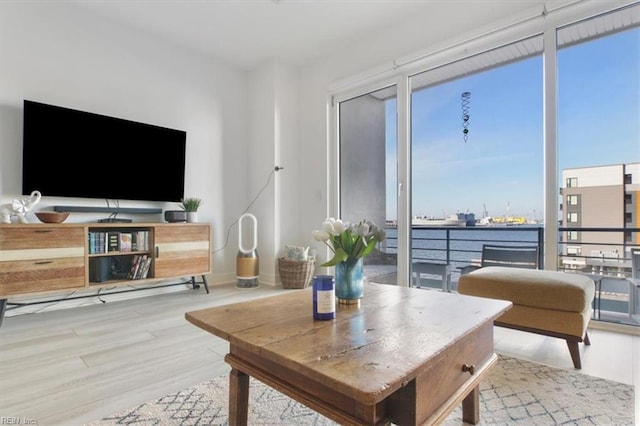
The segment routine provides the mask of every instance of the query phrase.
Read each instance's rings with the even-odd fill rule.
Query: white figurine
[[[11,216],[16,216],[19,223],[29,223],[25,215],[41,200],[41,193],[38,191],[33,191],[29,197],[25,197],[20,200],[16,199],[9,203],[2,205],[0,212],[0,222],[9,224],[11,221]]]

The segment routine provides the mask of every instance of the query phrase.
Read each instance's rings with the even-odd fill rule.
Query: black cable
[[[114,222],[116,220],[118,213],[117,211],[116,211],[111,214],[111,218]],[[118,209],[120,208],[119,204],[119,200],[114,200],[114,202],[116,209]]]
[[[250,203],[234,222],[229,225],[227,232],[226,239],[224,245],[220,248],[211,252],[214,254],[225,249],[229,241],[230,232],[232,227],[239,221],[240,217],[248,211],[258,198],[260,195],[268,185],[274,173],[283,169],[284,168],[276,165],[268,176],[265,185],[261,188],[253,199]]]
[[[111,212],[107,218],[111,220],[111,221],[115,221],[116,218],[118,213],[116,212]],[[119,208],[119,200],[114,200],[114,208]],[[107,208],[111,208],[110,204],[109,199],[105,199]]]

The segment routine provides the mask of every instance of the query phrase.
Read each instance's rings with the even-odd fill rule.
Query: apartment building
[[[640,163],[631,163],[566,169],[562,170],[561,204],[562,227],[568,228],[561,236],[561,267],[568,269],[577,269],[622,276],[630,266],[630,248],[640,245],[640,234],[637,230],[640,226]]]

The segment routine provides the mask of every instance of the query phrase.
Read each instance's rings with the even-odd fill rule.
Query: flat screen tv
[[[180,201],[184,195],[186,132],[182,131],[28,100],[24,100],[22,192],[26,196],[36,189],[46,196],[172,202]]]

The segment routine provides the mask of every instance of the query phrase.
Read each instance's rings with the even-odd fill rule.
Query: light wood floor
[[[80,425],[229,372],[223,359],[228,347],[226,342],[195,327],[184,319],[185,312],[202,308],[298,290],[285,290],[264,286],[253,289],[238,289],[233,286],[213,287],[208,295],[202,290],[185,290],[121,301],[109,301],[88,306],[8,317],[0,328],[0,422],[9,417],[19,417],[24,425],[31,418],[41,425]],[[640,337],[595,329],[590,331],[592,345],[582,349],[583,373],[635,385],[635,420],[640,422]],[[497,352],[568,369],[573,369],[565,341],[496,327],[495,347]]]

